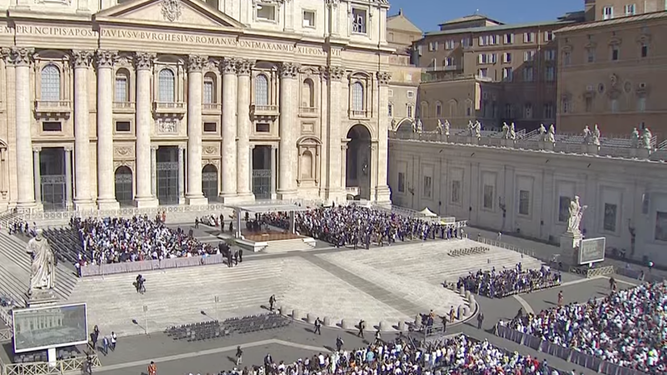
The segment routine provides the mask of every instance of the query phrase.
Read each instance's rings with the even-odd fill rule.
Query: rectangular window
[[[534,51],[525,51],[524,54],[524,62],[527,62],[534,61],[536,53],[536,51],[532,50]]]
[[[460,193],[461,185],[461,181],[457,180],[454,180],[453,182],[452,180],[451,200],[452,203],[460,203],[460,198],[461,200]]]
[[[589,113],[592,112],[593,106],[593,102],[592,97],[588,96],[586,97],[585,98],[585,112]]]
[[[486,68],[482,68],[478,70],[478,76],[482,78],[484,78],[488,77],[488,69]]]
[[[445,49],[450,50],[455,49],[455,41],[453,40],[448,40],[446,41],[445,42]]]
[[[461,39],[461,43],[462,47],[466,48],[471,46],[471,39],[468,37]]]
[[[549,103],[548,103],[544,105],[544,118],[549,119],[553,119],[554,117],[554,108],[553,104]]]
[[[447,57],[444,61],[444,66],[447,67],[451,66],[455,66],[454,59],[453,57]]]
[[[204,132],[209,133],[213,133],[217,132],[217,123],[215,122],[204,122],[203,127]]]
[[[605,203],[604,207],[603,230],[609,232],[616,232],[617,212],[617,205],[613,204]]]
[[[486,46],[484,45],[488,44],[488,36],[479,36],[478,41],[478,45],[481,46]]]
[[[481,64],[487,64],[488,62],[488,55],[483,53],[478,55],[478,63]]]
[[[115,128],[116,132],[130,132],[131,130],[131,123],[128,121],[116,121],[115,124]]]
[[[526,82],[532,82],[534,79],[534,69],[532,66],[528,66],[523,69],[523,81]]]
[[[483,190],[483,208],[488,209],[493,209],[493,198],[494,190],[492,185],[484,185]]]
[[[490,35],[489,38],[489,45],[497,45],[498,43],[498,36],[496,35]]]
[[[644,97],[639,97],[637,100],[637,111],[641,112],[645,112],[646,110],[646,98]]]
[[[302,22],[303,27],[308,28],[315,28],[315,11],[308,10],[304,10],[303,13],[303,24]]]
[[[524,118],[527,119],[532,119],[533,115],[533,108],[531,103],[528,103],[524,104]]]
[[[352,9],[352,33],[364,34],[368,33],[367,32],[367,14],[366,10],[362,9]]]
[[[610,108],[612,113],[616,113],[619,112],[619,103],[618,99],[612,99],[610,103]]]
[[[554,82],[555,80],[555,67],[551,66],[547,66],[545,70],[545,80],[548,82]]]
[[[129,93],[127,78],[125,77],[116,77],[115,82],[115,101],[124,103],[129,101],[127,95],[128,91]]]
[[[56,122],[46,121],[42,123],[42,131],[45,132],[61,132],[62,130],[62,126],[61,122]]]
[[[412,118],[413,116],[413,106],[411,105],[407,105],[407,116],[408,118]]]
[[[525,32],[524,35],[524,43],[533,43],[535,40],[535,33],[533,32]]]
[[[552,31],[547,31],[545,32],[544,33],[544,38],[545,42],[548,42],[553,41],[554,37],[554,35]]]
[[[393,106],[394,105],[390,104],[388,106],[388,115],[389,117],[393,117]]]
[[[203,104],[210,104],[214,103],[214,86],[212,81],[206,80],[205,80],[203,84]]]
[[[612,46],[611,51],[611,60],[614,61],[618,61],[619,59],[620,54],[620,50],[618,46]]]
[[[256,9],[256,17],[258,20],[269,21],[276,21],[276,6],[269,4],[257,4]]]
[[[546,50],[544,51],[544,55],[545,61],[554,61],[556,56],[556,52],[557,51],[549,49],[551,50]]]
[[[502,75],[503,81],[511,82],[513,79],[513,70],[511,67],[507,67],[502,69]]]
[[[636,8],[635,4],[628,4],[624,6],[625,15],[628,16],[635,15],[636,13]]]
[[[593,63],[595,62],[596,54],[594,49],[588,49],[587,52],[587,62],[589,63]]]
[[[439,117],[442,115],[442,105],[439,103],[437,103],[436,106],[436,116]]]
[[[571,52],[567,51],[563,52],[563,64],[564,66],[568,66],[571,65]]]
[[[431,198],[432,194],[432,177],[430,176],[424,176],[423,179],[423,193],[424,197],[429,198]]]
[[[520,190],[519,193],[519,214],[522,215],[526,216],[530,215],[530,192],[526,190]]]
[[[511,63],[512,61],[512,54],[508,52],[509,53],[503,53],[502,56],[502,62],[505,63]]]
[[[504,35],[504,44],[509,45],[514,44],[515,40],[515,35],[511,33],[509,33]]]
[[[514,117],[514,112],[513,107],[511,104],[507,103],[505,105],[504,113],[506,118],[510,119]]]
[[[641,57],[644,58],[648,56],[649,48],[647,44],[646,43],[642,43],[641,48]]]
[[[569,205],[570,207],[571,198],[562,196],[560,198],[559,196],[559,201],[558,222],[564,223],[568,221],[569,215]]]
[[[605,20],[612,19],[613,17],[613,7],[611,6],[610,6],[603,7],[603,11],[602,9],[603,15],[603,19]]]
[[[654,239],[660,241],[667,242],[667,212],[663,212],[657,211],[656,213],[655,234]]]
[[[256,123],[255,127],[255,131],[259,133],[269,133],[270,131],[270,124],[268,123]]]
[[[571,104],[569,99],[567,98],[563,98],[561,102],[562,113],[566,114],[571,112]]]
[[[398,192],[404,193],[405,191],[405,173],[401,172],[399,172],[398,175]]]

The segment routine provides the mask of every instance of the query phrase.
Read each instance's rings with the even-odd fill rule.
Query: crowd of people
[[[475,273],[470,272],[467,276],[460,277],[457,283],[457,289],[463,287],[471,292],[491,298],[503,298],[515,294],[527,292],[556,286],[561,284],[561,276],[560,272],[555,272],[548,266],[544,265],[539,269],[534,269],[524,270],[519,262],[515,267],[498,271],[494,267],[489,271],[482,271],[481,269]]]
[[[628,367],[650,374],[667,374],[667,284],[663,283],[644,284],[634,288],[616,292],[612,289],[610,295],[599,301],[591,300],[584,304],[571,304],[523,316],[518,316],[510,322],[502,323],[516,330],[565,347],[569,347],[619,366]]]
[[[454,225],[405,216],[383,210],[354,205],[342,206],[323,207],[298,213],[295,220],[296,229],[299,233],[328,242],[338,247],[351,246],[368,248],[372,244],[384,245],[407,240],[417,239],[421,240],[459,238],[463,236],[462,230]]]
[[[20,218],[16,218],[10,223],[8,223],[8,234],[11,235],[22,234],[26,235],[33,238],[36,234],[37,225],[34,221],[31,226],[31,224],[25,220]]]
[[[399,339],[391,343],[376,342],[367,346],[353,350],[340,349],[329,354],[320,353],[288,364],[283,361],[275,362],[269,353],[265,358],[263,366],[253,366],[220,372],[219,375],[388,375],[507,375],[515,374],[533,375],[577,375],[573,373],[560,372],[550,367],[547,362],[494,347],[488,341],[476,342],[462,335],[433,343],[420,345],[418,349],[407,340]],[[242,367],[237,355],[237,364]]]
[[[200,243],[191,233],[186,233],[181,229],[174,230],[167,227],[162,219],[158,217],[151,219],[147,216],[136,216],[128,219],[122,218],[73,218],[69,221],[71,226],[77,233],[83,247],[84,254],[79,254],[80,265],[95,264],[102,264],[149,260],[160,260],[169,258],[186,257],[208,254],[216,254],[219,250],[209,244]]]

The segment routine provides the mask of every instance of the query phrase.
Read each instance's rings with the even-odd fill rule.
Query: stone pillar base
[[[283,200],[287,200],[296,199],[297,197],[297,193],[299,193],[295,190],[289,191],[280,191],[280,189],[277,193],[278,199]]]
[[[158,199],[151,197],[141,198],[137,197],[134,201],[135,207],[140,208],[155,208],[159,206],[159,202]]]
[[[76,201],[75,199],[74,203],[74,207],[76,211],[91,210],[93,210],[97,208],[95,203],[91,200],[83,201]]]
[[[207,198],[203,196],[193,197],[187,197],[186,195],[185,202],[186,204],[192,206],[208,205],[208,200]]]
[[[647,159],[650,157],[651,151],[651,150],[644,148],[639,148],[641,149],[637,149],[637,157],[641,159]]]
[[[17,202],[16,205],[16,209],[18,213],[29,213],[34,212],[37,210],[38,204],[34,201],[30,202]]]
[[[239,193],[237,196],[239,200],[239,202],[254,202],[255,200],[255,195],[252,193],[248,192],[246,193]]]
[[[578,265],[578,257],[577,257],[580,244],[583,237],[580,233],[564,233],[560,238],[560,246],[561,256],[566,262],[571,264]]]
[[[336,203],[338,204],[346,202],[347,194],[345,190],[341,189],[325,189],[324,192],[325,200],[329,203]]]
[[[391,192],[388,186],[378,186],[375,190],[376,203],[380,205],[391,205]]]
[[[234,195],[220,194],[219,197],[219,201],[224,204],[237,203],[241,201],[239,198],[239,196],[235,194]]]
[[[469,144],[478,145],[479,143],[479,138],[475,137],[467,137],[467,143]]]
[[[45,307],[55,305],[58,301],[58,297],[54,294],[53,290],[37,290],[30,294],[25,293],[25,298],[26,306],[31,308],[38,307]]]
[[[114,199],[106,200],[107,199],[100,200],[102,199],[98,199],[97,204],[97,209],[100,210],[117,210],[120,208],[120,204]]]
[[[549,151],[553,151],[555,146],[554,143],[550,142],[539,141],[540,147],[541,150]]]

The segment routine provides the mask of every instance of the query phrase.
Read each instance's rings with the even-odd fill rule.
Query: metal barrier
[[[505,243],[488,239],[483,237],[478,237],[477,242],[483,243],[489,245],[505,249],[517,252],[524,255],[535,257],[535,252],[519,248],[510,244]]]
[[[88,359],[84,356],[67,359],[57,360],[55,366],[50,366],[48,362],[34,362],[28,363],[2,364],[2,375],[62,375],[68,372],[77,371],[82,371],[87,360]],[[91,358],[93,367],[97,367],[101,366],[98,356],[95,354]]]
[[[2,319],[7,326],[11,328],[13,325],[13,318],[9,312],[1,308],[0,309],[0,319]]]
[[[535,336],[529,335],[502,325],[498,323],[495,328],[495,332],[497,336],[531,348],[539,352],[546,353],[553,356],[603,374],[608,375],[646,375],[646,373],[627,367],[622,367],[603,360],[597,357],[587,354],[576,349],[558,345]]]
[[[586,278],[590,278],[610,275],[615,273],[615,267],[613,266],[603,266],[605,267],[593,268],[589,268],[586,273]]]
[[[0,329],[0,343],[9,342],[12,340],[13,334],[11,328],[3,328],[5,329]]]

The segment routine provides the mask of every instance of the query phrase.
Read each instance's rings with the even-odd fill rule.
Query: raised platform
[[[231,232],[223,232],[217,237],[224,241],[233,240],[237,246],[247,251],[258,252],[268,250],[273,253],[278,252],[307,250],[316,246],[316,241],[312,238],[278,230],[265,230],[258,232],[245,229],[241,230],[242,238],[235,238]]]

